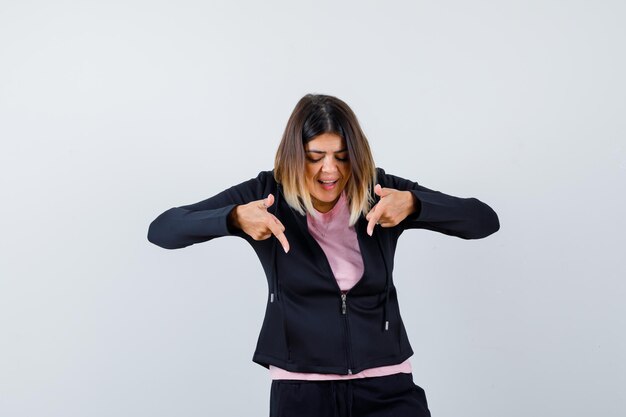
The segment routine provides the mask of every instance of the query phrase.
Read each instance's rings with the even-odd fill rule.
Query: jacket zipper
[[[345,335],[346,356],[347,368],[347,375],[352,375],[353,364],[350,341],[350,332],[347,314],[347,295],[350,290],[346,291],[342,291],[338,284],[327,257],[318,242],[311,236],[315,246],[317,246],[319,251],[322,255],[322,258],[328,272],[335,286],[339,292],[341,301],[341,315],[343,316]],[[363,279],[362,277],[354,286],[358,285]]]
[[[341,307],[341,314],[344,319],[346,353],[347,369],[347,374],[352,375],[353,365],[350,338],[350,332],[347,314],[347,303],[346,301],[348,292],[353,289],[362,282],[366,271],[359,280],[349,291],[342,291],[338,284],[326,255],[319,244],[308,231],[308,227],[306,225],[304,228],[312,241],[312,245],[316,246],[326,267],[335,286],[340,293],[342,306]],[[359,248],[362,254],[362,248],[357,230],[357,237]],[[363,257],[363,261],[365,265],[365,260]]]
[[[351,356],[352,358],[350,343],[350,332],[348,320],[347,315],[347,292],[341,292],[341,300],[342,304],[341,308],[341,312],[344,318],[344,323],[346,331],[347,338],[346,339],[346,353],[348,365],[347,374],[352,376],[352,361]]]

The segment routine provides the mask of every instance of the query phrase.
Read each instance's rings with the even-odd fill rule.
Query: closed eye
[[[308,149],[306,152],[306,160],[311,163],[316,163],[322,161],[326,152],[319,150],[312,149]],[[333,153],[337,161],[341,162],[345,162],[349,161],[347,149],[341,149]],[[313,158],[312,155],[318,155],[323,156],[318,158]]]
[[[319,162],[323,160],[323,158],[313,159],[315,158],[306,157],[307,161],[312,162],[310,163],[315,163]],[[347,157],[335,157],[335,159],[341,162],[346,162],[350,159]]]

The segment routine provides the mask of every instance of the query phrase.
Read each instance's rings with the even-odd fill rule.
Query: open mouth
[[[338,182],[340,180],[338,179],[334,180],[318,180],[318,181],[324,189],[329,190],[333,189]]]

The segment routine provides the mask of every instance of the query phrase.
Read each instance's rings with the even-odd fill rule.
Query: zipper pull
[[[344,293],[341,294],[342,306],[342,315],[345,315],[346,313],[347,308],[346,305],[346,294]]]

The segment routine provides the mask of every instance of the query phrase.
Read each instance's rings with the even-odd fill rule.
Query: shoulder
[[[260,171],[257,176],[258,179],[266,180],[271,179],[273,180],[274,178],[274,170],[266,170],[264,171]]]
[[[387,173],[383,168],[377,167],[376,172],[377,177],[376,180],[382,187],[396,188],[399,186],[405,186],[409,184],[413,185],[417,185],[416,181],[403,178],[399,176]]]
[[[269,170],[265,171],[261,171],[254,177],[242,183],[247,183],[251,184],[253,183],[264,186],[269,185],[276,184],[276,181],[274,177],[274,170]]]
[[[257,200],[265,197],[268,193],[272,193],[276,189],[277,185],[272,171],[261,171],[256,176],[238,183],[223,191],[227,198],[234,199],[238,201],[248,201]]]
[[[262,185],[264,189],[275,189],[278,185],[274,175],[274,170],[269,170],[265,171],[260,171],[255,180]]]

